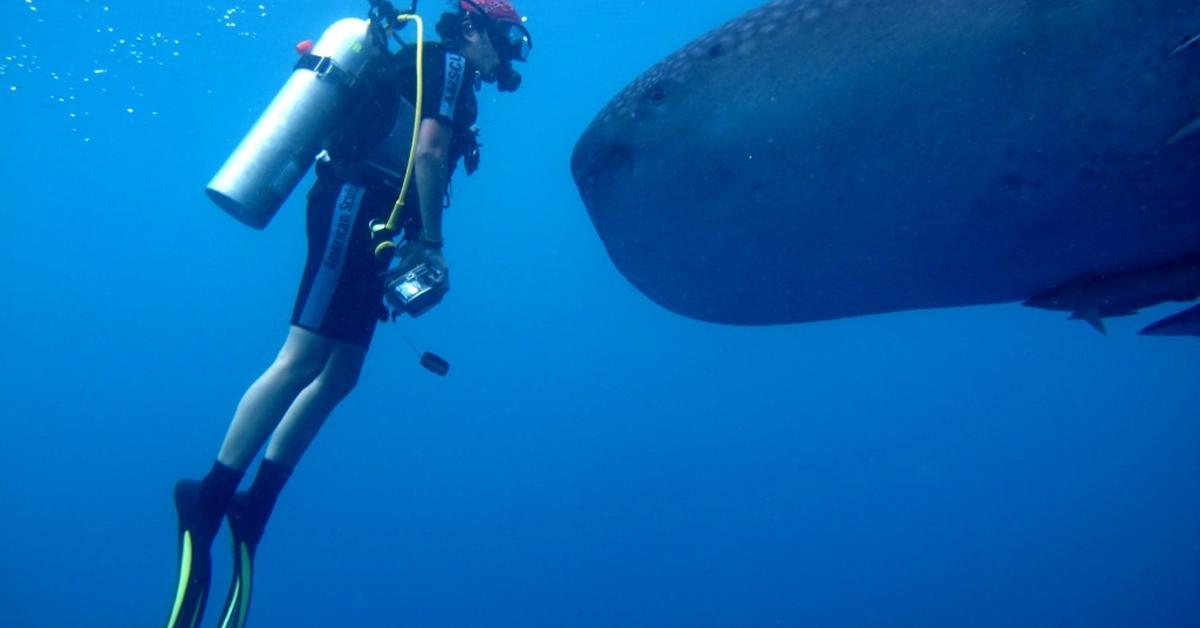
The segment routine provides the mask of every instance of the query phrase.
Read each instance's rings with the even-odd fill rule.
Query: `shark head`
[[[1189,0],[1137,4],[1115,0],[1045,4],[1013,0],[918,4],[896,0],[776,0],[712,30],[650,68],[612,99],[582,133],[571,156],[571,171],[589,216],[617,269],[646,296],[674,312],[703,320],[737,324],[802,322],[901,310],[1023,300],[1087,272],[1149,266],[1200,250],[1200,215],[1193,209],[1200,194],[1200,139],[1176,133],[1193,115],[1200,96],[1200,57],[1191,45],[1168,57],[1187,29],[1180,22],[1200,22],[1200,6]],[[1046,307],[1077,310],[1059,299]],[[1137,86],[1113,91],[1112,84]]]

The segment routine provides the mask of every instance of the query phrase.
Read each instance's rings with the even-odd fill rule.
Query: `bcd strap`
[[[333,81],[347,88],[353,87],[357,77],[339,67],[332,57],[320,56],[309,53],[301,56],[293,68],[313,71],[319,78]]]

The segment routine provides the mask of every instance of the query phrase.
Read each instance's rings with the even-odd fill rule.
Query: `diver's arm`
[[[443,239],[442,229],[443,197],[448,182],[449,172],[449,157],[452,134],[452,128],[443,121],[432,118],[423,119],[419,128],[418,143],[414,167],[414,171],[420,203],[420,212],[422,227],[420,239],[433,243],[440,243]]]

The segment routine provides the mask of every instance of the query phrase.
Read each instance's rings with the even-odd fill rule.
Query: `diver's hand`
[[[449,289],[448,271],[444,256],[439,246],[425,242],[413,241],[404,244],[400,251],[400,261],[395,267],[383,273],[384,296],[394,316],[404,311],[414,317],[422,314],[438,304]],[[423,265],[423,271],[414,272]]]
[[[437,275],[441,277],[437,282],[444,286],[445,290],[449,290],[449,277],[448,268],[444,254],[439,245],[434,245],[422,240],[408,241],[404,246],[400,263],[397,268],[407,272],[423,262]]]

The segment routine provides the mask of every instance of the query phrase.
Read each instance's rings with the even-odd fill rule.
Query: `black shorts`
[[[320,177],[308,196],[307,221],[308,254],[291,321],[292,324],[321,335],[367,348],[370,344],[377,322],[386,319],[387,311],[382,299],[383,283],[381,275],[388,266],[374,256],[369,227],[372,220],[386,220],[395,202],[396,190],[381,186],[366,187],[345,182],[335,177]]]

